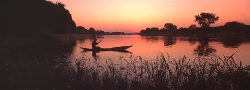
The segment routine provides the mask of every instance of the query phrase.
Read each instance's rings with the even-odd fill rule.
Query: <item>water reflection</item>
[[[122,55],[131,54],[131,52],[133,56],[139,56],[147,60],[152,60],[156,58],[162,54],[158,53],[163,53],[164,55],[168,55],[166,53],[170,54],[171,57],[177,59],[185,55],[186,56],[191,59],[193,59],[197,57],[197,56],[201,57],[213,55],[229,55],[233,53],[238,50],[240,51],[235,55],[238,60],[245,61],[249,58],[245,51],[246,47],[250,47],[248,44],[250,42],[249,37],[244,36],[244,37],[245,38],[236,36],[218,35],[192,35],[178,36],[174,35],[160,36],[151,36],[129,35],[104,35],[97,39],[104,41],[98,45],[101,47],[108,48],[116,46],[121,46],[130,44],[134,44],[132,48],[126,49],[129,51],[111,51],[95,52],[89,51],[91,52],[85,52],[86,56],[97,58],[95,57],[105,58],[116,59]],[[83,42],[78,42],[74,51],[76,55],[81,56],[82,53],[78,53],[82,51],[79,47],[82,47],[91,48],[91,45],[92,39],[87,39]],[[241,47],[241,45],[246,45],[243,47]],[[239,49],[241,48],[245,48],[240,50]]]
[[[229,36],[231,37],[227,37],[223,38],[222,42],[224,47],[229,48],[236,48],[246,40],[242,39],[238,36]]]
[[[98,57],[97,53],[104,52],[106,51],[100,51],[90,50],[88,51],[83,51],[80,53],[84,53],[91,52],[93,57],[94,57],[95,60],[99,59],[98,58]],[[113,50],[115,51],[111,51],[113,52],[126,53],[133,53],[127,50]]]
[[[194,35],[178,36],[174,35],[160,36],[141,36],[142,39],[147,41],[148,42],[152,43],[150,44],[157,43],[157,47],[151,47],[149,48],[154,48],[156,51],[158,46],[160,48],[163,42],[164,47],[170,48],[175,49],[180,49],[186,46],[182,45],[179,47],[177,47],[175,46],[181,45],[176,42],[183,41],[188,41],[191,46],[194,46],[193,51],[188,51],[194,54],[195,56],[192,57],[201,56],[207,56],[217,54],[225,55],[223,54],[231,52],[231,54],[236,51],[241,46],[239,45],[245,44],[250,42],[250,38],[246,35],[240,35],[234,34],[230,35],[226,34],[220,35],[209,35],[203,34],[199,35]],[[223,49],[227,49],[228,47],[228,50],[233,50],[229,48],[232,48],[237,49],[234,51],[220,51]],[[221,44],[222,44],[223,47],[218,48],[218,45]],[[218,43],[218,44],[214,45],[215,44],[211,45],[211,43]],[[220,49],[218,54],[218,49]],[[172,47],[174,46],[176,47],[175,48]],[[185,52],[185,49],[184,50]]]
[[[145,39],[149,42],[158,42],[160,37],[158,36],[144,36],[146,37],[142,39]]]
[[[172,47],[172,45],[176,44],[177,39],[175,38],[177,37],[171,35],[169,36],[164,36],[164,46],[168,47]]]
[[[200,56],[207,56],[211,54],[214,54],[216,51],[216,49],[212,48],[214,47],[209,46],[209,37],[205,35],[206,36],[199,37],[198,44],[199,42],[198,46],[194,49],[194,54]]]

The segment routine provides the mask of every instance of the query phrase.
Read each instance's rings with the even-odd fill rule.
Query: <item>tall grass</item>
[[[89,64],[87,58],[77,62],[74,68],[72,66],[68,68],[68,75],[72,78],[72,82],[76,82],[71,86],[78,87],[74,89],[78,89],[111,90],[151,90],[155,89],[160,90],[166,90],[170,89],[173,90],[206,89],[204,90],[210,89],[214,90],[219,89],[238,89],[236,90],[249,89],[250,87],[250,65],[242,67],[241,63],[237,64],[233,59],[233,55],[229,56],[225,56],[221,58],[217,56],[212,56],[208,59],[202,58],[197,58],[193,60],[190,60],[185,57],[178,59],[180,60],[172,59],[170,56],[162,56],[153,61],[148,61],[144,60],[140,57],[133,57],[127,58],[121,57],[119,61],[121,64],[115,64],[113,60],[108,60],[100,65],[101,63]]]

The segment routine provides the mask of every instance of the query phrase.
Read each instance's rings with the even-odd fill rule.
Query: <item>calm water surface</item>
[[[126,50],[130,51],[128,52],[103,51],[97,53],[97,57],[93,57],[91,51],[89,52],[83,52],[83,50],[79,47],[91,48],[92,39],[78,40],[76,45],[73,49],[73,53],[68,57],[72,60],[80,60],[83,58],[90,60],[90,61],[101,60],[105,61],[106,60],[117,60],[123,57],[129,58],[130,57],[140,57],[145,60],[154,60],[163,55],[166,57],[169,56],[174,59],[178,60],[184,56],[192,60],[196,58],[197,57],[201,57],[208,58],[212,55],[216,55],[222,58],[225,58],[222,56],[229,56],[235,53],[234,58],[236,62],[236,63],[240,63],[241,60],[244,66],[245,65],[250,65],[250,54],[249,56],[250,50],[250,42],[244,42],[236,41],[239,39],[235,39],[235,41],[227,40],[223,41],[215,39],[204,37],[196,39],[193,39],[189,37],[183,37],[185,36],[180,37],[172,36],[150,36],[130,35],[104,35],[102,36],[98,36],[98,41],[102,39],[102,41],[98,46],[105,48],[113,47],[118,46],[133,45],[134,46]]]

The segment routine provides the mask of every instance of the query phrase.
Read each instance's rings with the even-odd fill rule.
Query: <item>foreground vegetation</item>
[[[231,89],[242,90],[250,88],[250,65],[242,67],[242,64],[236,64],[233,58],[233,55],[221,58],[217,56],[212,56],[208,59],[202,58],[197,58],[193,60],[190,60],[185,57],[178,59],[180,60],[173,59],[168,56],[166,57],[162,56],[154,61],[146,61],[139,57],[134,58],[134,57],[127,58],[121,57],[119,61],[117,61],[121,64],[115,64],[113,60],[109,60],[101,66],[100,63],[96,63],[96,65],[89,65],[87,58],[77,62],[76,67],[69,67],[68,75],[72,78],[72,86],[76,85],[79,88],[85,89],[106,90],[169,90],[167,89],[175,90],[197,90],[195,89],[204,90],[208,90],[227,89]]]
[[[53,58],[46,57],[48,58],[31,58],[25,54],[19,53],[12,57],[6,58],[5,59],[1,66],[2,70],[1,75],[2,81],[1,88],[6,89],[59,89],[84,90],[82,89],[91,90],[169,90],[167,89],[176,90],[192,90],[196,89],[203,90],[207,90],[211,89],[213,90],[224,89],[245,90],[250,88],[250,65],[244,66],[240,63],[236,63],[234,60],[233,55],[229,56],[224,56],[223,58],[216,56],[212,56],[208,58],[201,58],[197,57],[195,60],[190,60],[185,57],[178,59],[174,59],[169,56],[161,56],[152,61],[148,61],[144,60],[140,57],[135,57],[131,56],[127,57],[123,57],[121,56],[119,60],[102,60],[92,61],[89,59],[84,57],[80,60],[76,60],[75,62],[68,62],[67,59],[62,59],[64,58],[49,60]]]

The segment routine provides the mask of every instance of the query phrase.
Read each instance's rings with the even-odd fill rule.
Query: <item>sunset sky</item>
[[[72,15],[72,17],[75,22],[77,26],[82,26],[88,29],[88,28],[92,27],[97,30],[112,31],[137,32],[148,27],[154,27],[163,28],[165,23],[171,23],[175,24],[178,28],[183,27],[188,27],[192,24],[199,25],[193,20],[195,20],[194,16],[199,14],[202,12],[213,13],[220,17],[218,21],[211,26],[216,26],[223,25],[229,21],[238,21],[250,25],[250,0],[49,0],[47,1],[58,2],[65,4],[65,8],[69,10]]]

